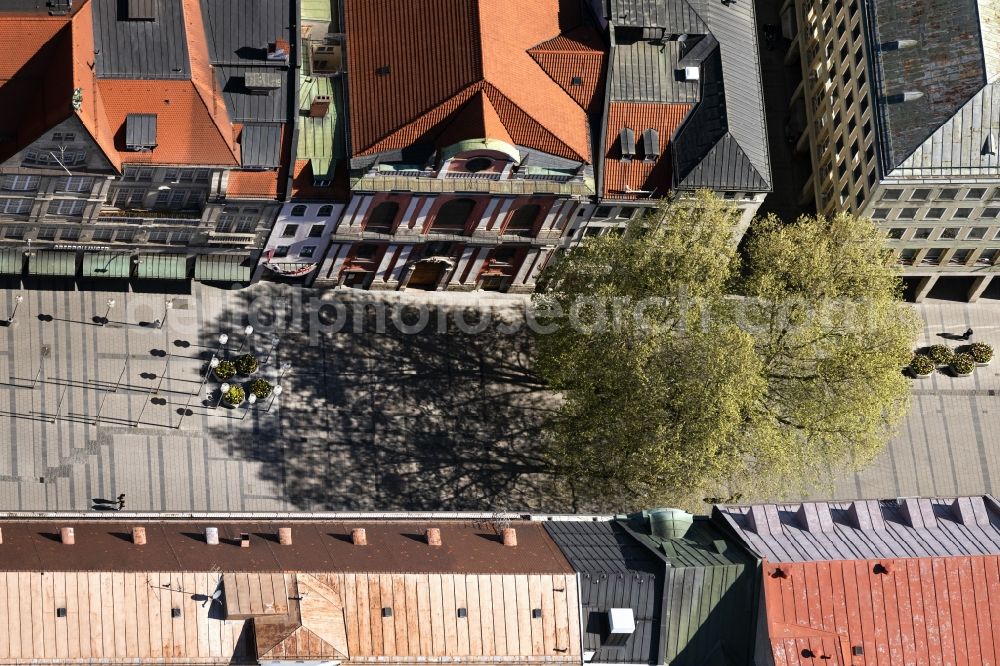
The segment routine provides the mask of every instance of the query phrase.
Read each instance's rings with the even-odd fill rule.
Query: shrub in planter
[[[954,353],[947,345],[937,344],[927,348],[926,354],[933,362],[939,365],[946,365],[950,363],[954,357]]]
[[[953,371],[957,374],[962,375],[966,375],[974,371],[975,366],[975,362],[970,354],[964,353],[955,354],[950,364]]]
[[[264,379],[259,378],[252,380],[249,384],[249,391],[259,399],[264,399],[270,396],[272,389],[272,385]]]
[[[241,356],[236,360],[235,365],[236,369],[243,375],[250,375],[257,371],[259,366],[258,361],[252,354],[248,353]]]
[[[243,403],[246,397],[245,391],[242,387],[237,385],[238,386],[231,386],[223,395],[223,401],[230,406],[237,406]]]
[[[224,360],[219,363],[215,370],[216,377],[220,380],[225,381],[233,377],[236,373],[236,368],[232,361]]]
[[[991,361],[993,353],[993,348],[988,344],[980,342],[977,342],[970,345],[968,351],[969,354],[976,363],[988,363]]]
[[[923,376],[928,375],[934,371],[936,366],[932,360],[925,355],[921,354],[915,354],[909,366],[912,373],[919,376]]]

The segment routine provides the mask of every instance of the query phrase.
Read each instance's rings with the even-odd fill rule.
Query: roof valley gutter
[[[345,116],[343,120],[344,144],[345,157],[347,161],[348,177],[348,183],[350,183],[350,164],[354,154],[352,142],[351,127],[351,116],[349,88],[350,83],[349,74],[350,52],[350,44],[345,37],[342,41],[341,103]],[[330,0],[336,4],[339,22],[338,29],[340,33],[346,35],[344,0]],[[352,194],[348,192],[348,200]]]
[[[598,131],[597,144],[597,155],[594,156],[593,163],[595,167],[595,200],[599,201],[603,200],[605,172],[607,132],[606,131],[610,108],[613,76],[612,71],[616,47],[614,32],[614,26],[609,17],[608,24],[608,33],[609,45],[605,71],[605,87],[601,121]]]
[[[286,86],[291,89],[286,104],[286,112],[292,128],[290,135],[289,156],[284,195],[282,201],[288,201],[292,198],[293,184],[297,154],[299,127],[299,119],[298,115],[300,88],[299,73],[301,69],[301,59],[304,55],[302,51],[300,2],[291,2],[290,6],[292,30],[290,36],[290,67],[288,76],[290,80]]]

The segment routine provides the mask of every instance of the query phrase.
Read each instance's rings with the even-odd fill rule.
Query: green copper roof
[[[625,525],[650,548],[660,553],[669,561],[664,584],[664,661],[672,666],[748,666],[752,663],[755,622],[759,602],[757,581],[758,561],[723,533],[708,517],[695,517],[684,535],[668,539],[650,534],[649,513],[631,515]]]
[[[346,145],[344,137],[343,93],[340,80],[324,77],[300,75],[300,82],[297,160],[310,160],[317,164],[324,163],[332,165],[337,159],[346,159]],[[308,115],[313,101],[317,96],[328,96],[331,102],[327,115],[321,118],[313,118]]]
[[[331,4],[331,0],[300,0],[301,14],[302,20],[323,21],[330,21],[332,17]]]

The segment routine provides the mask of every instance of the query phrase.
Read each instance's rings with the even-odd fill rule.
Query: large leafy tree
[[[537,336],[536,370],[564,399],[549,429],[549,452],[586,501],[614,507],[656,503],[689,504],[704,496],[772,496],[803,489],[870,462],[880,452],[907,409],[910,386],[900,370],[909,360],[919,327],[915,315],[901,300],[901,282],[871,221],[849,216],[803,218],[789,226],[769,218],[755,222],[742,261],[732,240],[738,213],[732,205],[704,192],[691,201],[669,204],[635,222],[622,234],[590,239],[547,270],[535,304],[547,324]]]

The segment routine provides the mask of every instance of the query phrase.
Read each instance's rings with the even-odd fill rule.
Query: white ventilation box
[[[636,628],[633,610],[630,608],[613,608],[608,611],[609,627],[611,635],[627,636],[633,634]]]
[[[684,76],[685,80],[690,81],[695,81],[699,80],[700,76],[700,70],[698,66],[688,66],[684,68]]]

